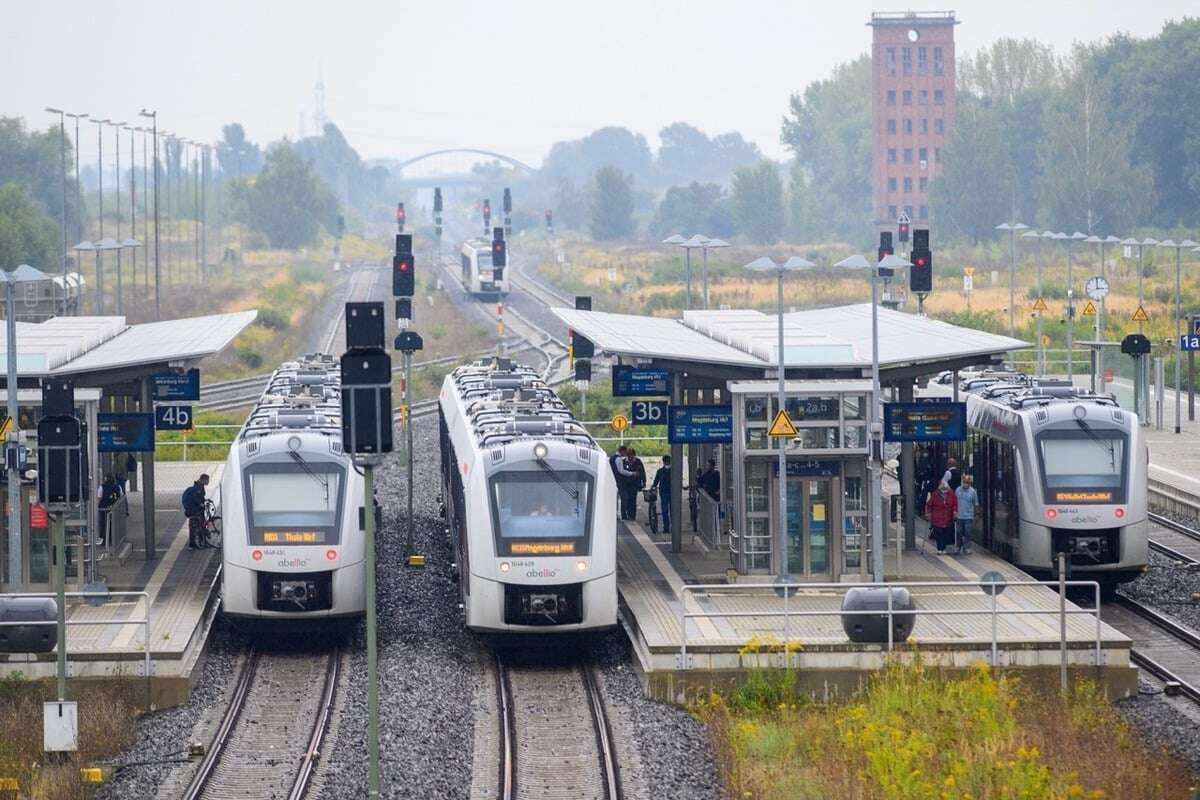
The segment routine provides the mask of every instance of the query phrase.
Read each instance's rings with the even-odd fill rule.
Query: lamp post
[[[116,204],[116,234],[114,238],[117,245],[116,249],[116,266],[117,276],[115,306],[117,315],[121,315],[123,306],[121,297],[122,277],[122,258],[124,247],[121,231],[122,216],[121,211],[121,181],[119,132],[127,123],[110,123],[114,129],[115,141],[114,149],[115,155],[115,177],[114,181]]]
[[[1009,232],[1010,244],[1009,315],[1009,336],[1015,338],[1015,282],[1016,262],[1015,239],[1018,231],[1027,230],[1028,226],[1020,222],[1012,224],[1002,223],[994,228],[997,230]]]
[[[1193,248],[1198,244],[1188,238],[1176,244],[1171,238],[1161,242],[1159,246],[1175,248],[1175,331],[1174,344],[1175,348],[1174,369],[1175,411],[1175,434],[1181,434],[1181,416],[1182,412],[1181,397],[1181,356],[1180,341],[1182,317],[1181,304],[1181,251],[1184,247]]]
[[[786,410],[786,390],[785,377],[786,365],[784,335],[783,278],[785,272],[811,269],[815,264],[799,257],[792,257],[782,264],[778,264],[768,257],[764,256],[744,265],[745,269],[757,272],[775,272],[777,276],[777,363],[778,379],[777,402],[779,411]],[[776,581],[776,591],[784,595],[791,595],[786,586],[792,582],[788,563],[787,498],[786,445],[780,440],[778,454],[778,530],[777,543],[778,567]]]
[[[1068,237],[1064,234],[1067,245],[1068,264],[1067,269],[1067,363],[1067,379],[1073,383],[1073,354],[1074,332],[1074,308],[1073,303],[1074,299],[1073,276],[1073,246],[1076,241],[1086,240],[1087,235],[1077,231]]]
[[[686,250],[686,273],[687,277],[686,300],[686,308],[690,311],[692,303],[690,254],[692,249],[697,249],[702,248],[708,239],[698,234],[678,245]]]
[[[1040,365],[1039,370],[1039,377],[1043,377],[1047,368],[1047,361],[1044,334],[1044,326],[1043,322],[1044,311],[1038,311],[1036,333],[1038,340]],[[1042,275],[1043,271],[1043,250],[1042,241],[1055,239],[1056,234],[1048,230],[1039,234],[1038,254],[1037,285],[1038,297],[1044,306]]]
[[[108,124],[110,120],[91,119],[88,121],[98,125],[98,155],[97,162],[98,184],[98,234],[97,239],[104,239],[103,218],[103,143],[102,130],[104,124]]]
[[[63,296],[62,315],[67,316],[67,236],[66,232],[67,218],[67,178],[66,155],[65,114],[64,110],[48,107],[44,109],[49,113],[58,114],[60,118],[60,142],[62,197],[61,204],[60,233],[60,253]]]
[[[84,236],[84,216],[82,186],[79,161],[80,153],[79,119],[89,118],[89,113],[75,114],[67,112],[65,116],[73,118],[75,129],[74,147],[75,163],[75,174],[77,189],[77,238],[82,241]]]
[[[663,244],[677,246],[681,246],[687,241],[681,234],[673,234],[662,240]],[[690,288],[691,284],[690,277],[690,262],[685,267],[686,283],[685,308],[690,308]]]
[[[6,398],[7,414],[11,423],[5,442],[8,490],[9,557],[8,562],[9,592],[20,592],[24,590],[22,563],[22,521],[23,517],[20,493],[20,477],[17,454],[14,450],[18,447],[20,431],[19,422],[15,284],[48,279],[48,275],[28,265],[22,264],[11,270],[0,270],[0,279],[5,285],[6,329],[5,349],[6,353]]]
[[[136,192],[136,172],[134,131],[139,130],[134,126],[122,123],[122,128],[129,132],[129,200],[131,221],[130,222],[130,238],[122,243],[128,247],[127,241],[136,241]],[[136,286],[136,278],[137,256],[135,249],[131,255],[131,285]]]
[[[155,222],[154,247],[155,291],[155,320],[161,320],[159,283],[160,279],[159,218],[159,154],[157,138],[157,111],[149,111],[142,109],[138,114],[152,119],[152,127],[154,162],[154,218]]]
[[[717,249],[729,247],[729,243],[718,238],[711,238],[706,240],[703,246],[703,285],[704,307],[707,311],[709,304],[708,265],[707,258],[708,249]]]

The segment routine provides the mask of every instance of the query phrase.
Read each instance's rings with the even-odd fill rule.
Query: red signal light
[[[915,260],[915,265],[919,267],[923,267],[926,265],[926,261],[924,257],[918,256]]]

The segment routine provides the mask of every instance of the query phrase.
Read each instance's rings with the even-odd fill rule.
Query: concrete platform
[[[770,583],[770,576],[740,576],[735,583],[707,584],[720,564],[728,565],[728,554],[707,552],[692,543],[680,554],[671,554],[664,537],[652,538],[639,523],[622,523],[618,540],[618,586],[622,619],[630,637],[647,693],[667,701],[684,702],[693,690],[739,680],[751,668],[789,668],[797,671],[798,685],[819,696],[853,692],[869,673],[896,659],[959,670],[992,659],[992,599],[977,586],[981,574],[996,570],[1011,584],[1032,579],[1011,565],[977,548],[970,556],[940,556],[918,550],[903,553],[899,560],[893,549],[886,558],[887,579],[911,589],[919,612],[911,639],[889,650],[886,644],[851,643],[840,625],[843,588],[805,589],[786,602],[768,587],[754,588],[748,584]],[[1048,587],[1010,585],[996,600],[996,665],[1057,681],[1060,662],[1059,595]],[[1097,623],[1092,611],[1067,602],[1067,653],[1069,669],[1101,681],[1118,697],[1136,691],[1136,669],[1130,665],[1130,639],[1101,621],[1097,662]],[[686,618],[686,644],[682,636],[681,614],[704,615]],[[707,575],[704,589],[686,587],[702,583],[698,575]],[[952,584],[921,587],[922,581]]]
[[[183,490],[203,471],[211,476],[210,490],[218,487],[224,462],[168,462],[156,464],[157,560],[145,561],[143,546],[142,495],[137,491],[129,494],[128,540],[135,546],[123,564],[111,557],[98,563],[97,574],[111,592],[144,592],[146,597],[114,596],[102,605],[92,606],[77,598],[68,598],[67,621],[68,679],[78,680],[133,679],[143,686],[155,708],[185,703],[218,608],[220,553],[219,549],[188,550],[186,522],[178,501]],[[0,656],[0,675],[22,674],[25,678],[53,678],[56,673],[56,653]],[[146,626],[133,621],[145,618],[149,602],[149,642]],[[149,658],[149,678],[146,670],[147,650]]]

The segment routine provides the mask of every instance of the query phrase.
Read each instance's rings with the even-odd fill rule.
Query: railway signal
[[[403,234],[406,221],[406,214],[404,204],[405,203],[401,202],[397,204],[396,219],[398,231]]]
[[[545,209],[545,222],[548,233],[553,234],[553,209]]]
[[[403,328],[410,324],[412,319],[412,301],[410,297],[402,297],[395,300],[395,315],[398,325]]]
[[[491,214],[490,199],[485,198],[483,201],[483,205],[482,209],[485,237],[491,226]]]
[[[395,243],[396,253],[393,258],[393,297],[412,297],[415,293],[415,257],[412,251],[412,234],[397,234]]]
[[[918,295],[919,304],[923,302],[923,295],[932,292],[932,275],[933,263],[932,254],[929,248],[929,229],[913,229],[912,234],[912,249],[910,259],[912,266],[910,270],[910,291]]]
[[[877,261],[882,261],[886,255],[894,254],[893,237],[891,231],[880,232],[880,242],[878,250],[878,257]]]
[[[499,283],[503,278],[503,271],[507,264],[507,257],[506,242],[504,238],[504,228],[497,227],[493,230],[492,253],[493,281]]]
[[[435,186],[434,193],[434,199],[433,204],[435,228],[435,233],[440,241],[443,232],[442,223],[443,202],[441,188]]]
[[[898,234],[898,241],[901,243],[908,243],[910,238],[910,220],[907,214],[901,214],[897,220]]]
[[[503,195],[504,229],[506,235],[511,234],[511,223],[512,201],[511,190],[505,187]]]

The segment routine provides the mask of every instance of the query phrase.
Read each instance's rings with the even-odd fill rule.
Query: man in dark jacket
[[[210,479],[207,474],[201,474],[197,480],[183,493],[182,500],[183,510],[188,521],[189,549],[200,549],[206,545],[204,509],[206,497],[205,487],[209,484]]]
[[[658,501],[663,524],[662,531],[671,532],[671,459],[670,455],[664,455],[662,459],[662,466],[657,470],[650,488],[658,491]]]
[[[620,445],[616,454],[610,457],[609,462],[616,485],[617,493],[619,517],[626,520],[626,499],[624,487],[625,476],[622,474],[621,467],[625,462],[628,448],[624,445]]]
[[[707,470],[703,473],[700,479],[700,486],[713,500],[720,501],[720,489],[721,481],[720,474],[717,468],[715,460],[709,459]]]

